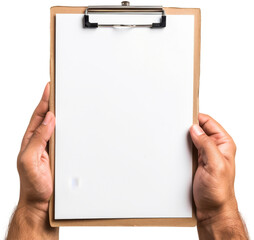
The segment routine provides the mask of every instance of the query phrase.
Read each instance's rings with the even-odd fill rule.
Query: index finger
[[[45,116],[48,111],[49,107],[49,99],[50,89],[50,85],[48,82],[47,85],[46,85],[41,99],[32,116],[26,131],[22,141],[21,148],[21,152],[25,149],[29,141],[33,134],[33,133],[38,127],[41,123],[45,117]]]
[[[234,158],[236,151],[236,146],[233,139],[221,125],[211,117],[209,115],[203,114],[199,114],[199,122],[201,127],[207,135],[213,139],[220,151],[224,156],[225,158],[229,160],[234,164]]]
[[[218,122],[208,115],[200,113],[199,114],[199,123],[200,127],[204,130],[207,135],[210,136],[218,134],[222,136],[222,135],[230,137],[230,136],[227,132]]]

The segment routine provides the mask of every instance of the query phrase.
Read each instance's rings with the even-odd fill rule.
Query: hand
[[[58,228],[51,228],[49,224],[48,213],[48,203],[53,191],[53,185],[48,155],[46,149],[47,144],[54,130],[55,124],[55,119],[54,114],[48,111],[50,86],[47,84],[40,102],[33,114],[22,142],[20,152],[18,156],[17,165],[20,178],[20,199],[9,228],[7,239],[9,240],[20,239],[50,239],[55,240],[59,238],[59,232]]]
[[[196,213],[199,226],[207,227],[212,235],[220,233],[229,227],[230,228],[229,232],[233,232],[232,228],[234,228],[244,235],[244,228],[239,214],[234,191],[235,165],[235,160],[236,146],[230,135],[224,130],[222,126],[209,116],[203,114],[199,114],[199,122],[200,126],[195,124],[190,128],[190,132],[193,142],[198,150],[198,166],[194,177],[193,190],[193,194],[196,207]],[[233,237],[227,233],[223,239],[233,239]],[[204,239],[210,239],[206,230],[206,233]],[[199,228],[200,236],[202,231]],[[231,238],[225,237],[226,236],[231,236]]]
[[[234,159],[236,151],[236,146],[233,140],[229,135],[215,120],[208,116],[203,114],[199,114],[199,120],[200,126],[194,125],[191,127],[190,132],[193,142],[198,150],[198,167],[194,178],[193,193],[197,211],[197,217],[200,221],[211,217],[219,211],[230,208],[235,208],[234,180],[235,174],[235,164]]]
[[[53,113],[48,111],[50,87],[48,82],[45,88],[43,95],[31,118],[30,122],[23,139],[17,162],[18,171],[20,176],[20,197],[19,206],[27,205],[32,206],[38,210],[47,211],[48,207],[48,203],[53,190],[53,186],[48,155],[46,149],[47,144],[54,130],[55,124],[55,118]]]

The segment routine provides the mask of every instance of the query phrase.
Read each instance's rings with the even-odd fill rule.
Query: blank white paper
[[[86,29],[82,27],[83,14],[56,14],[56,99],[55,172],[55,219],[123,218],[149,218],[192,217],[192,150],[188,130],[193,120],[194,15],[167,15],[167,27],[162,29],[138,28],[108,28]],[[159,22],[160,16],[134,15],[92,15],[90,21],[121,23],[134,23]]]

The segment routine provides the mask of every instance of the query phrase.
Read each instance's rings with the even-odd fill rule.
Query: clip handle
[[[162,7],[158,7],[146,6],[145,7],[141,6],[130,6],[130,3],[127,1],[122,1],[120,6],[97,6],[91,7],[86,9],[83,21],[83,24],[84,28],[89,28],[108,27],[112,27],[119,26],[119,24],[106,24],[91,23],[89,20],[89,14],[88,16],[89,11],[94,12],[100,13],[107,12],[161,12],[162,14],[160,23],[142,24],[133,24],[131,27],[142,27],[158,28],[162,28],[166,27],[166,16],[164,11]],[[120,24],[122,26],[126,26],[130,27],[128,24]]]

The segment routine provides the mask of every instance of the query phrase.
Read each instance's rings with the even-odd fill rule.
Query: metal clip
[[[116,5],[108,6],[90,6],[86,9],[84,17],[84,21],[83,24],[85,28],[89,28],[108,27],[143,27],[158,28],[162,28],[166,27],[166,17],[165,12],[162,6],[131,6],[129,1],[122,1],[120,6]],[[125,12],[130,13],[161,13],[161,19],[160,23],[142,24],[111,24],[95,23],[91,23],[89,20],[89,13],[117,13],[117,12],[121,13]]]

